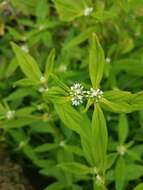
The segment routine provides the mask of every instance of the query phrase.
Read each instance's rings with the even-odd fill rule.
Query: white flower
[[[71,97],[71,101],[73,106],[78,106],[83,103],[83,99],[84,95],[83,86],[81,84],[77,83],[76,83],[72,86],[71,87],[70,95]]]
[[[14,118],[15,112],[14,110],[9,110],[6,114],[6,118],[9,119],[10,119]]]
[[[121,145],[117,147],[117,149],[118,153],[122,156],[126,153],[126,149],[127,150],[125,146]]]
[[[84,12],[84,16],[88,16],[91,15],[92,11],[93,13],[93,7],[88,7],[86,8],[85,8]]]
[[[111,62],[111,58],[108,57],[105,59],[106,63],[110,63]]]
[[[43,76],[40,77],[40,82],[42,83],[46,83],[46,78]]]

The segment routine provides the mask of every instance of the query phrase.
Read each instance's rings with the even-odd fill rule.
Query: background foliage
[[[38,168],[40,175],[50,177],[45,185],[44,190],[104,190],[108,189],[113,190],[143,190],[143,116],[143,55],[142,51],[143,31],[143,0],[137,0],[55,0],[51,1],[45,0],[6,0],[0,2],[0,139],[1,143],[0,148],[3,149],[3,145],[13,154],[31,161],[32,167]],[[80,84],[80,91],[81,105],[74,107],[76,95],[72,92],[78,83]],[[98,88],[103,94],[94,94]]]

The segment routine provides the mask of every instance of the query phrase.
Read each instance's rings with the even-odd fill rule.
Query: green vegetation
[[[1,144],[5,144],[6,149],[10,150],[12,155],[18,155],[25,158],[31,162],[32,167],[37,168],[41,176],[45,176],[50,179],[45,186],[44,190],[143,190],[143,84],[143,34],[143,0],[55,0],[51,1],[45,0],[6,0],[0,2],[0,123],[0,138]]]

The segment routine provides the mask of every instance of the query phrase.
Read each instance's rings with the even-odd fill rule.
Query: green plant
[[[11,45],[16,56],[12,60],[9,65],[3,64],[0,71],[2,78],[6,78],[8,84],[0,86],[2,90],[6,89],[8,93],[2,93],[2,98],[0,106],[0,124],[3,129],[2,136],[8,135],[7,139],[12,138],[12,147],[16,147],[16,151],[27,156],[39,169],[40,174],[55,178],[53,182],[44,190],[56,190],[69,189],[76,190],[85,189],[103,190],[110,189],[123,190],[130,187],[129,182],[134,181],[132,188],[138,183],[142,182],[143,171],[142,160],[142,134],[143,106],[143,96],[141,80],[143,75],[142,52],[142,45],[129,33],[136,33],[142,29],[142,21],[137,14],[140,9],[141,2],[137,0],[136,4],[132,1],[121,1],[115,2],[111,0],[108,2],[105,1],[75,0],[55,0],[54,4],[45,0],[40,1],[36,6],[32,0],[29,1],[29,5],[24,2],[22,6],[18,0],[14,0],[11,5],[17,7],[26,15],[25,20],[20,19],[16,29],[8,26],[9,36],[13,35]],[[50,13],[54,6],[59,14],[61,21],[55,16],[55,12]],[[30,20],[28,16],[33,14],[33,10],[35,10],[35,19]],[[134,15],[138,18],[133,22],[130,17]],[[18,31],[21,23],[24,29],[21,32]],[[134,189],[143,188],[141,184]],[[62,28],[61,36],[60,37],[58,31]],[[35,56],[31,56],[28,52],[30,51]],[[32,28],[35,23],[37,28]],[[47,47],[46,39],[50,46]],[[15,45],[20,43],[22,40],[22,45]],[[9,86],[8,82],[9,78],[11,81]],[[129,29],[124,28],[126,24]],[[24,28],[28,27],[27,32]],[[132,118],[133,122],[129,122]]]

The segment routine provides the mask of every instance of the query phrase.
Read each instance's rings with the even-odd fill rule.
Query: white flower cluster
[[[70,94],[73,107],[74,106],[78,106],[83,103],[84,93],[83,86],[81,84],[77,83],[76,83],[72,86],[71,86],[70,90],[71,88]]]
[[[83,103],[84,98],[92,98],[94,99],[96,103],[102,98],[103,94],[103,92],[99,89],[95,89],[91,88],[90,91],[84,90],[84,88],[81,84],[77,83],[74,84],[74,85],[70,87],[71,91],[70,92],[71,101],[73,106],[78,106]]]

